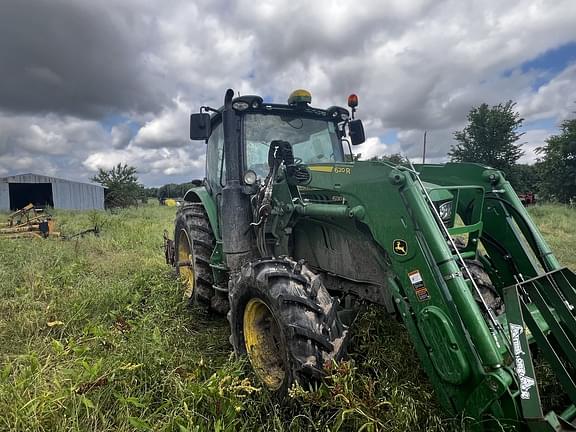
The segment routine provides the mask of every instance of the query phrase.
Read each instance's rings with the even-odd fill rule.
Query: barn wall
[[[104,209],[104,188],[88,184],[63,181],[56,181],[52,184],[53,190],[54,207],[65,209]]]
[[[6,211],[10,210],[9,189],[8,183],[6,182],[2,182],[0,179],[0,211]]]
[[[0,178],[0,210],[10,210],[9,191],[9,183],[51,183],[52,185],[54,207],[65,209],[104,209],[104,189],[100,186],[84,183],[75,182],[62,179],[34,174],[23,174],[4,178]]]

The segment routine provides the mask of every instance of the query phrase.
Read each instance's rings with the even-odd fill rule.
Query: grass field
[[[377,311],[368,311],[357,326],[350,361],[333,368],[324,384],[314,392],[295,389],[287,405],[280,407],[270,400],[253,377],[246,363],[231,356],[226,320],[210,318],[203,311],[184,308],[179,289],[163,259],[162,230],[171,229],[175,208],[149,206],[115,213],[54,211],[60,231],[70,234],[100,223],[103,231],[100,237],[90,236],[73,240],[0,240],[0,430],[31,431],[76,430],[123,431],[146,430],[162,431],[311,430],[321,431],[354,430],[426,431],[462,429],[459,419],[447,419],[437,407],[429,384],[420,368],[406,334],[398,324],[384,320]],[[532,207],[531,212],[561,262],[576,270],[576,210],[550,206]]]

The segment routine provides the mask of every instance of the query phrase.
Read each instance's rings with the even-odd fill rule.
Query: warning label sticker
[[[424,284],[422,276],[418,270],[415,270],[408,273],[408,275],[414,290],[419,301],[425,301],[431,298],[428,291]]]
[[[420,271],[414,271],[410,273],[409,272],[409,276],[412,284],[415,284],[423,282],[423,280],[419,272]]]

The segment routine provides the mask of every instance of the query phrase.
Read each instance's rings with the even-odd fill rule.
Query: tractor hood
[[[378,161],[356,161],[354,162],[346,162],[306,164],[306,169],[311,175],[304,177],[302,182],[298,181],[300,190],[307,198],[316,199],[318,191],[346,191],[354,193],[355,188],[370,188],[374,185],[374,181],[389,181],[380,178],[384,164],[388,167],[394,164]],[[452,216],[454,195],[445,187],[431,182],[423,182],[424,187],[432,200],[445,225],[450,227],[454,220]]]

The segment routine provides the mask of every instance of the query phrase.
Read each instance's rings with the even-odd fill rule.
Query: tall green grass
[[[529,212],[533,218],[561,264],[570,268],[576,272],[576,208],[560,205],[538,205],[529,207]]]
[[[244,360],[233,358],[228,340],[229,330],[225,319],[211,317],[199,309],[190,310],[183,305],[179,287],[163,260],[162,230],[172,230],[174,208],[148,206],[116,213],[55,211],[58,229],[69,235],[98,223],[103,228],[100,237],[88,236],[71,240],[0,240],[0,430],[25,431],[80,430],[124,431],[147,430],[162,431],[311,430],[316,431],[359,430],[415,431],[460,429],[460,420],[446,418],[437,406],[432,389],[421,370],[408,337],[399,324],[386,320],[378,310],[369,310],[356,326],[350,361],[333,366],[325,383],[314,391],[294,388],[288,403],[281,406],[271,399],[255,380]],[[576,228],[570,225],[576,211],[553,207],[538,207],[531,210],[561,260],[576,268],[570,245],[576,244]]]

